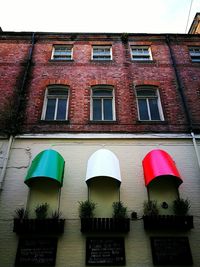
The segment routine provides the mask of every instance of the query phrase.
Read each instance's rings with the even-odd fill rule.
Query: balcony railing
[[[130,231],[130,219],[128,218],[81,218],[81,232],[108,232],[125,233]]]
[[[14,219],[14,223],[13,232],[17,233],[18,234],[24,234],[28,233],[33,234],[37,233],[42,234],[50,234],[48,235],[55,234],[61,234],[65,231],[64,230],[65,219],[54,219],[48,218],[46,219]]]
[[[158,215],[154,216],[143,216],[144,229],[148,230],[167,229],[171,229],[183,231],[186,231],[191,229],[194,228],[193,221],[193,216],[185,216],[167,215]]]

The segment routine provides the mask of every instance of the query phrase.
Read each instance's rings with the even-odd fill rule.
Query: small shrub
[[[51,218],[54,219],[60,219],[62,215],[62,212],[57,211],[53,211],[51,215]]]
[[[157,206],[157,202],[155,201],[145,201],[143,205],[144,211],[144,215],[151,216],[155,216],[159,214],[159,211]]]
[[[189,200],[180,198],[177,198],[173,203],[173,210],[176,216],[177,215],[187,215],[189,211],[190,207],[190,203]]]
[[[43,204],[38,205],[35,209],[36,218],[39,219],[45,219],[47,216],[48,207],[49,207],[47,203],[43,203]]]
[[[118,202],[113,202],[112,206],[113,208],[113,218],[127,218],[127,207],[124,207],[124,204],[120,201]]]
[[[27,211],[23,208],[17,208],[15,211],[15,213],[14,218],[21,219],[27,219],[28,217],[28,211]]]
[[[82,218],[93,218],[94,216],[94,211],[96,207],[96,203],[95,203],[91,201],[88,200],[84,201],[80,201],[79,204],[79,217]]]

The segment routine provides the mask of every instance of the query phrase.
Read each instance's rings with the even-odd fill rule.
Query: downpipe
[[[14,137],[11,135],[9,139],[7,148],[5,157],[3,162],[3,166],[0,178],[0,190],[4,189],[3,188],[3,183],[5,179],[6,171],[7,167],[10,154],[12,144],[14,140]]]
[[[195,151],[196,155],[199,168],[200,170],[200,156],[197,144],[195,136],[193,132],[191,132],[192,140],[193,140],[193,144]]]

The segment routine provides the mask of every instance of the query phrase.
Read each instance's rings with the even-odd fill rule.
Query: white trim
[[[60,121],[66,121],[67,119],[68,121],[68,116],[69,110],[68,112],[69,100],[69,88],[68,86],[58,85],[54,84],[56,85],[50,85],[46,88],[45,93],[43,106],[42,110],[41,119],[42,120],[46,121],[45,118],[47,106],[47,103],[48,99],[51,99],[51,95],[49,98],[48,95],[48,90],[52,88],[54,89],[55,88],[63,88],[67,89],[68,95],[67,93],[66,110],[65,118],[66,119]],[[54,117],[53,121],[59,121],[61,120],[57,120],[56,118],[57,114],[58,101],[59,97],[54,98],[56,99],[56,103],[54,113]],[[59,98],[62,99],[66,99],[64,98]]]
[[[115,91],[113,87],[114,86],[106,85],[98,85],[96,86],[92,86],[90,96],[90,120],[93,121],[98,122],[102,122],[106,121],[107,122],[111,122],[116,121],[116,117],[115,102]],[[110,99],[112,98],[112,118],[113,116],[112,120],[104,120],[103,115],[103,101],[101,101],[102,108],[102,112],[101,115],[102,119],[100,120],[94,120],[93,117],[93,91],[97,89],[98,90],[110,90],[112,93],[112,97],[99,97],[99,99],[103,100],[104,99]]]
[[[98,61],[105,61],[103,60],[108,61],[109,61],[113,59],[112,52],[112,45],[92,45],[92,47],[91,60]],[[97,59],[93,58],[94,52],[93,54],[94,48],[109,48],[110,52],[110,58],[106,59]],[[102,55],[103,54],[99,54],[100,58]]]
[[[130,46],[131,52],[131,60],[134,61],[151,61],[153,60],[152,56],[151,47],[148,45],[144,46],[140,45],[132,45]],[[139,54],[138,53],[138,58],[134,58],[133,55],[133,51],[134,47],[136,50],[137,48],[142,49],[147,49],[149,54],[149,58],[140,58],[139,56],[143,57],[141,56],[143,56],[142,52],[141,54]]]
[[[68,61],[73,60],[73,45],[68,45],[62,44],[58,45],[60,44],[57,44],[53,45],[53,47],[51,56],[51,60],[60,61],[64,60],[62,61]],[[58,59],[54,58],[55,51],[55,47],[61,47],[61,46],[70,48],[71,50],[70,58],[68,58]]]
[[[159,91],[157,87],[152,86],[140,85],[142,86],[138,86],[135,88],[136,102],[137,106],[138,118],[140,121],[152,121],[150,122],[165,121],[162,107],[161,102]],[[155,120],[151,119],[151,115],[149,103],[149,99],[150,99],[153,98],[157,99],[158,113],[159,111],[160,120]],[[137,100],[142,99],[146,100],[147,108],[148,112],[149,120],[145,120],[140,118],[139,105],[139,101]],[[145,96],[143,97],[137,96],[137,91],[139,91],[140,90],[154,90],[156,92],[156,96],[154,97]]]
[[[130,134],[114,133],[116,134],[110,133],[61,133],[55,133],[53,134],[26,134],[18,135],[14,138],[17,139],[188,139],[192,139],[191,134],[180,133],[180,134],[159,133],[150,134]],[[200,140],[200,133],[199,135],[195,135],[195,138]]]

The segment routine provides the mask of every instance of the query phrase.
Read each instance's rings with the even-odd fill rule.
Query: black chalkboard
[[[151,237],[151,244],[153,261],[154,265],[192,265],[193,263],[190,247],[188,238],[186,237]]]
[[[104,266],[111,265],[116,265],[114,266],[121,265],[125,265],[125,253],[124,238],[120,237],[88,237],[86,241],[86,265],[106,265]]]
[[[55,266],[56,255],[57,247],[57,238],[21,238],[19,241],[16,257],[15,266]]]

